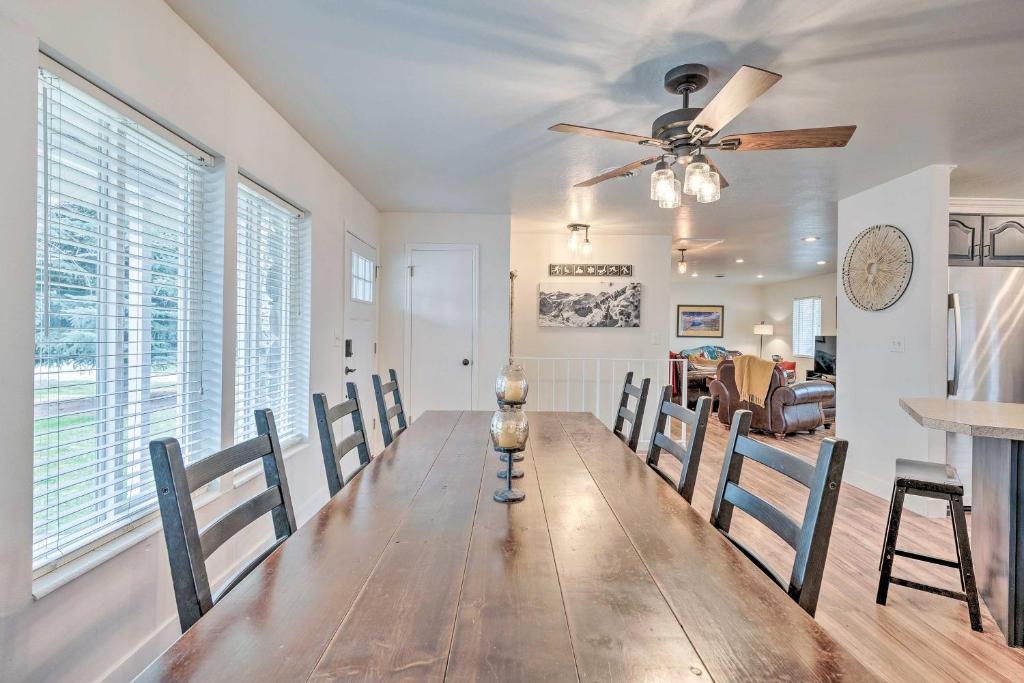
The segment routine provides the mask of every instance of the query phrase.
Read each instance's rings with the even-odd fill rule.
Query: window
[[[238,185],[237,312],[237,332],[234,433],[236,442],[255,436],[254,409],[270,408],[273,412],[282,443],[294,442],[306,437],[308,414],[309,292],[310,280],[307,232],[300,212],[260,187],[245,181]]]
[[[123,113],[125,106],[60,68],[40,68],[38,82],[37,248],[36,253],[33,481],[33,567],[38,574],[132,526],[155,510],[156,502],[148,445],[150,440],[174,435],[190,459],[214,451],[219,426],[215,410],[202,406],[204,381],[205,358],[201,326],[204,320],[202,204],[205,160],[187,143],[171,144],[171,134]]]
[[[351,298],[355,301],[367,303],[373,303],[374,298],[374,262],[367,258],[353,251],[351,269]]]
[[[815,337],[821,335],[821,300],[819,296],[794,299],[793,304],[793,314],[792,318],[793,330],[792,338],[794,355],[798,357],[814,357]]]

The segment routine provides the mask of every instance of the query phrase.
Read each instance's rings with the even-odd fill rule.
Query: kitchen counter
[[[1005,439],[1024,440],[1024,404],[928,398],[900,398],[900,405],[916,422],[928,428],[974,436],[981,436]]]
[[[927,428],[973,436],[972,461],[971,465],[973,484],[971,515],[971,541],[974,569],[980,595],[1011,646],[1024,647],[1024,404],[929,398],[901,398],[899,404],[914,420]]]

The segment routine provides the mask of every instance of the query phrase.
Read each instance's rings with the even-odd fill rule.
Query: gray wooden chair
[[[691,503],[711,408],[711,398],[704,396],[698,398],[694,411],[672,402],[672,386],[664,386],[657,412],[657,417],[648,448],[647,464],[667,482],[673,486],[687,502]],[[685,446],[671,439],[665,432],[669,422],[669,418],[673,418],[687,425],[689,434]],[[669,452],[680,464],[681,468],[678,480],[673,480],[671,475],[659,466],[661,452]]]
[[[710,521],[741,551],[784,590],[806,611],[813,617],[816,609],[846,457],[848,442],[829,438],[822,440],[815,466],[788,453],[748,437],[751,415],[749,410],[738,410],[734,415]],[[745,458],[754,460],[807,487],[809,492],[802,523],[798,523],[774,506],[739,485],[739,479]],[[753,517],[786,542],[796,553],[789,581],[785,581],[754,553],[729,534],[733,508],[738,508]]]
[[[642,427],[642,423],[650,384],[650,378],[644,378],[639,388],[632,384],[634,373],[630,370],[626,375],[623,389],[613,428],[614,433],[635,452],[637,448]],[[628,406],[630,397],[637,399],[636,407],[631,410]],[[628,435],[624,428],[627,421],[630,427]]]
[[[255,413],[258,436],[230,447],[186,466],[178,441],[172,437],[150,442],[150,451],[180,623],[184,633],[297,529],[284,468],[282,452],[272,412],[258,409]],[[191,496],[194,491],[229,472],[256,460],[262,460],[267,488],[223,514],[201,530],[198,526]],[[212,592],[206,566],[206,559],[230,538],[266,513],[271,513],[276,539],[226,582],[216,593]]]
[[[363,469],[370,463],[372,457],[369,451],[361,406],[356,385],[348,381],[346,388],[348,400],[331,407],[325,393],[313,393],[313,401],[329,490],[331,497],[336,494]],[[334,433],[333,425],[351,414],[353,433],[338,443]],[[355,448],[357,452],[359,464],[349,477],[345,478],[342,465],[345,458]]]
[[[407,422],[401,398],[397,374],[394,369],[389,369],[389,382],[382,384],[380,376],[376,374],[372,376],[376,400],[385,447],[390,446],[394,439],[407,428]],[[386,397],[389,393],[392,397],[392,405],[388,407]],[[392,429],[391,419],[396,419],[397,427]]]

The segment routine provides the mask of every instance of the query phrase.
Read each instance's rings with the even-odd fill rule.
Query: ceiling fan
[[[661,153],[605,172],[579,183],[574,187],[588,187],[613,178],[631,176],[642,166],[657,164],[651,178],[651,198],[664,208],[680,207],[683,194],[695,195],[698,202],[707,203],[720,199],[720,189],[728,186],[717,167],[704,153],[705,148],[725,151],[754,151],[811,148],[844,147],[857,129],[854,125],[726,135],[714,141],[726,125],[781,79],[781,75],[744,64],[705,107],[689,107],[689,97],[708,83],[708,67],[701,64],[684,64],[667,71],[663,85],[668,92],[683,96],[683,107],[667,112],[654,120],[651,137],[562,123],[551,126],[548,130],[619,140],[661,149]],[[678,162],[685,163],[684,180],[680,182],[670,167]]]

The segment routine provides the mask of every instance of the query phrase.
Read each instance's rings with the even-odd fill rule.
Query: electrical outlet
[[[905,342],[903,338],[895,338],[890,341],[890,352],[895,353],[905,353]]]

